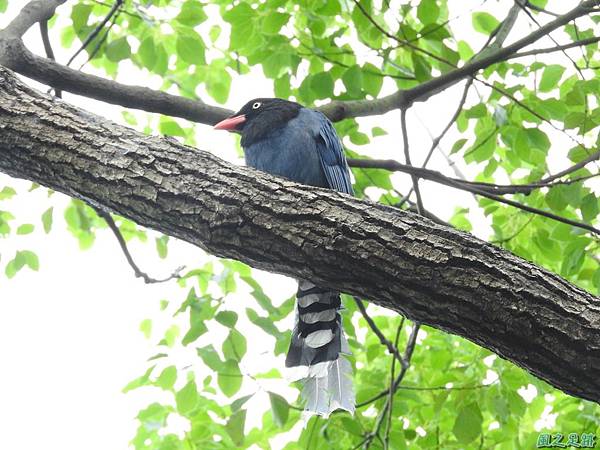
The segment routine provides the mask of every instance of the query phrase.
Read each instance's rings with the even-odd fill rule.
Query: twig
[[[584,167],[589,163],[600,159],[600,150],[599,150],[589,156],[585,159],[575,164],[569,168],[562,171],[554,175],[549,176],[541,180],[540,179],[540,183],[548,183],[563,177]]]
[[[447,176],[435,170],[410,166],[401,163],[395,160],[382,160],[360,159],[348,158],[349,167],[365,169],[379,169],[406,173],[412,176],[422,179],[453,187],[471,192],[470,188],[475,187],[490,194],[501,195],[521,193],[526,195],[537,189],[548,188],[559,185],[567,185],[593,177],[600,176],[600,172],[568,180],[556,180],[583,167],[587,164],[595,160],[600,159],[600,151],[591,155],[585,160],[572,166],[560,173],[537,182],[525,184],[499,184],[464,180]]]
[[[535,5],[533,4],[528,0],[526,1],[524,6],[525,6],[533,10],[544,13],[550,15],[554,17],[559,17],[559,14],[554,13],[543,8]]]
[[[530,50],[530,51],[519,52],[509,56],[507,59],[512,59],[543,54],[553,53],[558,51],[562,51],[577,47],[581,47],[595,43],[600,42],[600,36],[596,36],[585,39],[582,39],[568,44],[562,45],[546,48]]]
[[[408,134],[406,122],[406,110],[404,107],[401,111],[401,126],[403,138],[403,150],[406,166],[412,167],[409,149]],[[415,175],[411,174],[412,184],[413,189],[415,193],[416,199],[417,210],[419,214],[423,214],[424,208],[420,191],[418,183],[418,179]]]
[[[126,243],[118,227],[109,213],[99,208],[93,207],[96,212],[107,224],[115,236],[128,263],[134,271],[136,277],[143,279],[146,284],[162,283],[174,279],[178,279],[181,277],[180,273],[184,268],[184,266],[179,267],[169,276],[163,279],[156,279],[151,277],[140,269],[134,261],[130,253]]]
[[[414,326],[408,340],[403,357],[399,361],[401,365],[401,369],[397,377],[388,391],[391,391],[392,395],[397,390],[407,371],[410,366],[410,361],[415,348],[417,335],[420,328],[420,324],[414,321]],[[383,418],[386,414],[390,406],[389,399],[391,397],[388,397],[377,419],[374,431],[367,435],[364,441],[364,445],[367,450],[369,448],[374,438],[377,437],[381,440],[379,432]],[[387,391],[384,396],[388,394]],[[358,404],[357,408],[361,406]]]
[[[103,34],[103,36],[99,39],[91,53],[89,55],[87,59],[79,68],[79,70],[82,70],[84,66],[92,60],[96,55],[102,46],[106,41],[111,30],[116,23],[119,16],[122,10],[123,9],[119,9],[112,19],[111,17],[110,24]]]
[[[393,387],[395,376],[395,367],[396,359],[392,358],[391,368],[390,373],[390,384],[388,402],[389,405],[387,417],[387,422],[383,440],[384,442],[384,450],[386,450],[389,446],[389,435],[391,428],[391,422],[393,410],[393,406],[394,394]],[[397,328],[394,344],[397,349],[401,331],[403,327],[405,320],[404,316]]]
[[[396,346],[393,345],[385,336],[377,326],[367,312],[365,307],[361,300],[357,296],[352,296],[359,310],[369,326],[379,339],[381,343],[388,349],[389,353],[393,355],[401,362],[402,358]]]
[[[104,18],[96,27],[87,37],[79,48],[68,61],[66,65],[68,68],[73,61],[89,44],[100,32],[112,17],[116,13],[118,9],[122,4],[124,0],[116,0],[112,7]]]
[[[40,31],[44,48],[47,58],[54,61],[56,60],[49,37],[48,23],[47,19],[39,22]],[[62,91],[59,89],[55,89],[55,96],[62,99]]]
[[[205,104],[201,102],[135,86],[126,86],[114,81],[79,72],[37,56],[27,50],[22,43],[11,47],[11,52],[0,54],[0,64],[18,71],[21,74],[56,88],[110,103],[187,119],[200,123],[213,124],[232,114],[230,110]],[[513,54],[573,20],[596,11],[592,7],[596,5],[595,0],[585,0],[568,12],[513,43],[503,47],[492,53],[409,89],[399,90],[387,96],[368,100],[347,101],[343,100],[335,101],[317,108],[332,120],[337,121],[350,117],[357,117],[381,114],[396,109],[409,106],[416,101],[423,101],[460,80],[496,63],[503,61]],[[34,2],[36,9],[31,2],[24,7],[19,16],[4,29],[0,31],[0,40],[20,38],[33,24],[52,16],[56,7],[66,0],[49,0],[45,2]]]

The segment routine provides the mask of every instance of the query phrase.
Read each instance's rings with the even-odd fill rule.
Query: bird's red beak
[[[233,131],[237,131],[237,125],[238,125],[246,121],[246,116],[243,114],[235,116],[233,116],[225,119],[221,121],[214,126],[214,129],[219,130]]]

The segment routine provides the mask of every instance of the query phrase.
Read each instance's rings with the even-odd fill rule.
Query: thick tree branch
[[[356,295],[399,312],[412,319],[467,338],[512,361],[569,394],[600,402],[600,301],[556,275],[470,235],[438,224],[414,214],[352,198],[342,194],[296,184],[246,168],[233,166],[207,152],[186,147],[176,141],[143,135],[41,94],[24,85],[9,71],[0,67],[0,171],[19,178],[26,178],[131,219],[140,224],[192,243],[216,255],[237,259],[259,268],[299,278],[308,278],[323,286]]]

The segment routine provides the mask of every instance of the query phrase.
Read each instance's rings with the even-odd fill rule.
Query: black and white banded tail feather
[[[326,418],[336,409],[343,409],[353,414],[355,409],[355,397],[352,380],[352,366],[345,356],[350,354],[345,336],[339,311],[341,306],[339,293],[318,287],[309,281],[300,280],[297,294],[296,313],[296,320],[286,360],[286,367],[290,367],[290,379],[301,380],[303,384],[302,396],[305,401],[305,420],[315,413]]]

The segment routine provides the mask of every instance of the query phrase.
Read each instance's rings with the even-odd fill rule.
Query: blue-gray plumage
[[[332,189],[349,194],[353,194],[349,170],[340,140],[332,124],[322,113],[303,107],[297,103],[275,98],[260,98],[248,102],[239,112],[217,124],[214,128],[238,132],[242,134],[241,144],[244,150],[247,165],[271,174],[281,176],[303,184]],[[305,410],[309,414],[317,414],[327,417],[335,408],[354,412],[354,394],[350,377],[351,365],[343,355],[349,353],[341,322],[339,293],[321,288],[306,280],[300,280],[297,295],[296,321],[285,365],[296,369],[296,378],[304,381],[303,395],[306,400]]]

